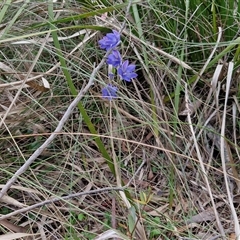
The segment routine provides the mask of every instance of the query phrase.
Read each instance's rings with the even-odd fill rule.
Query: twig
[[[74,109],[85,94],[93,84],[95,77],[97,73],[103,65],[104,64],[107,57],[110,53],[111,53],[112,49],[108,50],[103,58],[97,67],[95,67],[90,77],[87,85],[83,88],[81,90],[76,97],[69,106],[62,118],[59,122],[54,132],[52,132],[48,139],[32,154],[29,158],[15,173],[2,189],[0,193],[0,199],[3,197],[8,190],[14,183],[21,174],[23,174],[36,159],[51,143],[56,137],[57,133],[61,132],[62,129],[67,120],[68,120]],[[131,4],[132,4],[132,1],[129,1],[126,12],[126,16],[129,13]],[[120,32],[121,33],[125,26],[126,22],[126,20],[125,20],[122,25]],[[25,76],[25,82],[27,79],[29,74],[27,74],[26,78]],[[25,83],[24,81],[23,84]]]
[[[11,217],[15,215],[33,210],[33,209],[57,202],[61,200],[67,200],[71,198],[78,197],[85,195],[95,194],[104,192],[113,191],[123,191],[126,187],[127,189],[128,185],[123,186],[125,187],[110,187],[99,189],[89,191],[85,192],[81,192],[62,197],[58,197],[40,202],[38,203],[25,208],[20,209],[13,212],[0,217],[0,221]]]
[[[6,184],[2,189],[0,193],[0,200],[2,197],[8,190],[21,174],[23,174],[35,160],[51,143],[56,137],[57,135],[56,133],[62,132],[61,131],[64,125],[72,113],[74,109],[85,94],[93,84],[95,76],[99,70],[105,62],[107,56],[110,54],[111,50],[108,50],[101,62],[99,64],[93,71],[89,79],[89,81],[87,85],[80,91],[76,97],[69,106],[62,118],[59,122],[58,125],[55,130],[43,144],[37,149],[12,177]]]
[[[104,192],[113,191],[123,191],[130,186],[131,183],[142,168],[143,166],[146,162],[145,158],[133,176],[125,186],[121,187],[110,187],[99,189],[83,192],[81,192],[62,197],[58,197],[48,200],[43,201],[39,203],[32,205],[28,207],[17,210],[13,212],[0,217],[0,221],[11,217],[16,215],[19,214],[27,212],[39,207],[45,206],[45,205],[54,203],[61,200],[66,200],[71,198],[78,197],[85,195],[95,194]]]
[[[40,202],[40,203],[35,204],[28,207],[17,210],[13,212],[0,217],[0,221],[11,217],[15,215],[30,211],[36,208],[41,207],[45,205],[54,203],[61,200],[66,200],[71,198],[78,197],[85,195],[95,194],[104,192],[113,191],[123,191],[130,186],[131,183],[136,176],[142,168],[143,166],[146,162],[145,158],[133,176],[125,186],[121,187],[110,187],[99,189],[83,192],[76,193],[74,194],[70,194],[67,196],[62,197],[58,197]]]

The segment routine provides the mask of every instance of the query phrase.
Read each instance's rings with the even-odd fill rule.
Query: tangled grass
[[[1,137],[0,190],[0,239],[190,239],[240,239],[239,215],[240,169],[240,118],[239,43],[240,1],[197,1],[114,1],[20,1],[5,0],[0,5],[0,43],[1,49],[0,72],[0,129]],[[103,52],[97,43],[105,34],[113,29],[121,32],[121,53],[125,59],[135,63],[138,77],[129,82],[114,79],[114,84],[118,89],[118,97],[110,101],[102,98],[101,90],[108,82],[108,71]]]

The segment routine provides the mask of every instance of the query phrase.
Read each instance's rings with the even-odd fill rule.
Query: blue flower
[[[112,100],[112,99],[117,97],[117,92],[118,88],[113,86],[114,85],[109,84],[104,88],[102,90],[102,97],[108,99],[108,100]]]
[[[112,80],[114,79],[114,73],[110,72],[108,75],[109,79]]]
[[[132,64],[129,64],[129,61],[127,60],[125,61],[124,61],[122,65],[118,68],[118,74],[121,78],[122,79],[128,82],[130,82],[132,78],[136,78],[138,76],[135,72],[136,65]]]
[[[112,52],[108,57],[106,62],[108,62],[106,63],[114,66],[112,67],[117,67],[121,64],[122,60],[120,52],[117,50],[113,50]]]
[[[112,30],[112,33],[105,34],[107,35],[105,36],[99,41],[98,42],[100,46],[101,49],[103,49],[107,50],[115,48],[120,42],[120,35],[118,31],[114,30]]]

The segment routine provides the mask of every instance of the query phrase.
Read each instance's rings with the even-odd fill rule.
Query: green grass
[[[29,234],[34,234],[34,239],[106,239],[110,238],[133,239],[209,239],[221,234],[223,239],[237,239],[238,223],[232,220],[235,211],[239,217],[239,206],[237,198],[239,189],[240,123],[240,82],[239,78],[240,50],[239,26],[240,16],[240,1],[195,0],[187,1],[133,1],[127,14],[128,1],[114,4],[110,1],[68,1],[64,3],[48,1],[27,2],[23,3],[9,0],[0,3],[0,45],[1,49],[0,72],[0,123],[0,153],[0,189],[54,131],[70,104],[81,90],[86,86],[95,67],[101,62],[105,52],[99,48],[98,41],[111,29],[120,30],[125,20],[126,25],[121,34],[120,53],[130,62],[136,64],[138,78],[129,83],[119,80],[113,80],[113,84],[118,87],[118,98],[110,102],[101,98],[101,89],[109,82],[107,64],[103,65],[94,78],[94,83],[84,95],[56,138],[18,179],[7,192],[10,199],[3,198],[0,204],[0,238],[11,232],[13,237],[23,239]],[[217,147],[210,133],[215,132],[215,137],[221,133],[221,128],[225,128],[225,138],[230,157],[227,161],[228,175],[234,175],[228,180],[232,187],[234,209],[227,208],[231,201],[228,197],[223,176],[221,149]],[[60,198],[85,191],[85,195],[43,205],[31,210],[4,218],[18,209],[36,204],[56,197]],[[91,194],[91,190],[125,185],[132,180],[123,191],[107,191]],[[226,84],[230,61],[233,65],[230,91],[227,95]],[[187,113],[187,106],[191,109],[190,116],[195,133],[185,132],[190,123]],[[22,85],[24,80],[41,75],[29,85]],[[226,125],[223,125],[225,98],[229,98],[225,107],[227,112]],[[42,87],[43,77],[50,85],[50,89]],[[199,216],[205,214],[211,212],[211,217],[204,219]],[[218,213],[219,223],[213,211],[214,207]],[[208,120],[214,130],[205,125]],[[216,71],[222,64],[222,73]],[[195,145],[191,139],[196,138]],[[214,200],[210,200],[211,192]],[[10,225],[6,226],[6,219]]]

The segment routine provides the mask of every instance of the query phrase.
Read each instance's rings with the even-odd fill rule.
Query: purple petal
[[[122,59],[121,61],[121,56],[119,51],[115,50],[112,51],[112,52],[108,57],[106,62],[111,65],[113,65],[113,67],[118,67],[121,63]]]
[[[100,46],[101,49],[103,49],[107,50],[115,48],[120,42],[120,36],[119,32],[118,32],[115,30],[113,30],[112,33],[109,33],[100,40],[98,42]]]
[[[112,99],[117,97],[117,92],[118,88],[113,86],[114,85],[109,84],[104,88],[102,90],[102,97],[108,99],[108,100],[112,100]]]
[[[118,31],[114,30],[112,30],[113,34],[118,38],[120,39],[120,33]]]
[[[127,67],[127,71],[130,72],[135,71],[136,66],[132,64],[131,64]]]
[[[125,72],[127,69],[129,62],[127,59],[126,61],[124,61],[121,67],[123,72]]]
[[[138,76],[135,72],[135,69],[137,67],[133,64],[128,65],[129,63],[129,61],[125,61],[118,69],[118,74],[121,78],[122,79],[126,81],[130,82],[132,78],[134,78]]]

